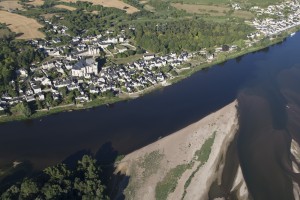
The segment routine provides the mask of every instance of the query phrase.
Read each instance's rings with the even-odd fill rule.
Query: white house
[[[33,90],[35,94],[40,93],[42,92],[41,87],[40,87],[36,85],[32,85],[32,90]]]
[[[150,60],[154,58],[155,58],[155,54],[144,54],[143,56],[144,60]]]
[[[42,69],[47,70],[49,70],[55,67],[55,65],[52,61],[51,63],[45,63],[42,65]]]
[[[53,85],[52,84],[49,78],[44,77],[41,81],[41,84],[45,86],[49,85],[47,86],[49,86]]]
[[[39,100],[41,101],[45,100],[45,97],[43,93],[40,93],[38,96]]]
[[[18,71],[17,69],[17,74],[18,74],[23,77],[27,77],[28,75],[27,71],[24,69],[19,69]]]
[[[26,96],[26,101],[28,102],[35,101],[35,99],[33,95],[29,95],[31,96]]]

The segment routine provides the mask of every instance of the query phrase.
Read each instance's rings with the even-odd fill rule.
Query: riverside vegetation
[[[102,178],[100,174],[101,170],[95,159],[90,156],[86,155],[79,160],[75,169],[70,168],[65,164],[59,164],[55,166],[49,167],[45,169],[37,176],[30,178],[26,178],[19,182],[9,187],[3,191],[0,197],[4,200],[19,199],[96,199],[101,200],[109,198],[104,194],[105,186],[101,183]]]

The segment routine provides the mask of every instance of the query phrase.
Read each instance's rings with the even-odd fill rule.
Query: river
[[[295,116],[286,112],[287,101],[292,101],[296,98],[287,92],[282,94],[283,89],[291,86],[289,77],[298,74],[289,71],[300,67],[300,34],[296,34],[283,42],[260,51],[240,57],[198,72],[190,77],[175,84],[153,92],[137,99],[116,103],[110,106],[102,106],[92,109],[60,113],[33,120],[13,122],[0,125],[0,167],[14,161],[25,161],[31,165],[33,169],[40,169],[73,157],[83,152],[103,153],[106,149],[116,151],[120,154],[125,154],[137,149],[190,124],[219,109],[238,98],[240,104],[241,122],[238,144],[239,155],[246,181],[253,196],[257,199],[280,199],[276,197],[287,197],[281,199],[290,199],[291,181],[288,174],[288,168],[290,164],[288,151],[291,131],[299,130],[296,122],[288,123],[289,119]],[[300,89],[300,84],[292,88],[296,91]],[[273,179],[275,173],[277,178]]]

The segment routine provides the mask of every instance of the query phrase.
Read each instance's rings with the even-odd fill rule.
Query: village
[[[56,39],[51,41],[39,40],[30,40],[30,44],[36,48],[41,49],[52,59],[39,65],[32,64],[29,71],[24,68],[17,71],[19,83],[26,85],[25,89],[19,89],[18,94],[20,95],[14,97],[7,94],[2,95],[0,103],[0,109],[3,110],[24,101],[28,102],[40,102],[47,101],[46,107],[56,106],[49,104],[49,100],[61,102],[66,98],[66,94],[76,90],[76,93],[70,103],[81,103],[88,102],[100,95],[104,97],[108,96],[110,97],[115,96],[121,93],[132,93],[143,90],[154,85],[167,83],[165,81],[173,76],[168,72],[190,59],[194,54],[183,52],[178,55],[173,53],[162,56],[148,53],[143,54],[141,59],[131,63],[118,65],[113,63],[109,66],[105,66],[100,63],[98,59],[101,51],[107,55],[114,54],[107,48],[111,45],[117,46],[114,50],[118,53],[122,53],[126,51],[130,48],[136,48],[126,40],[126,36],[122,33],[116,37],[108,37],[112,33],[108,31],[105,38],[101,35],[83,38],[79,36],[74,37],[71,44],[55,47],[59,41]],[[56,31],[63,35],[66,34],[67,27],[55,25],[52,31]],[[15,82],[11,82],[14,88],[19,88]],[[163,67],[167,67],[167,71],[163,71]],[[66,49],[68,53],[65,55]]]
[[[271,36],[279,34],[293,27],[300,25],[300,6],[298,2],[296,1],[288,1],[278,5],[271,5],[266,8],[260,8],[256,6],[250,9],[257,14],[257,18],[252,22],[253,26],[258,30],[258,34],[264,34],[264,36]],[[249,36],[251,37],[255,37],[255,33]]]
[[[166,85],[167,81],[177,76],[183,70],[188,70],[193,67],[189,63],[193,58],[201,56],[205,60],[199,63],[208,63],[217,58],[219,53],[237,51],[238,45],[224,45],[215,48],[212,53],[204,49],[199,52],[192,52],[170,53],[165,55],[159,54],[152,54],[148,52],[143,52],[139,59],[128,63],[118,64],[111,62],[103,64],[102,60],[111,57],[128,52],[136,51],[137,47],[127,38],[125,29],[118,33],[108,30],[103,34],[85,37],[79,36],[72,37],[71,43],[60,45],[61,41],[60,36],[68,35],[67,31],[68,27],[58,24],[52,24],[52,22],[46,20],[45,23],[48,23],[52,28],[46,31],[57,34],[57,37],[51,40],[33,40],[27,41],[35,48],[41,50],[47,55],[49,59],[43,63],[34,63],[28,69],[22,68],[17,71],[18,81],[23,87],[21,87],[14,81],[11,82],[12,87],[16,90],[18,95],[12,96],[6,93],[1,95],[0,106],[0,111],[3,111],[23,101],[40,103],[37,109],[48,109],[63,104],[81,104],[103,97],[114,97],[123,94],[128,94],[141,93],[146,89],[152,86],[161,85]],[[269,36],[273,36],[300,24],[300,18],[299,3],[288,2],[278,5],[270,6],[265,9],[256,7],[250,9],[257,13],[257,18],[251,23],[257,31],[248,35],[246,42],[249,46],[263,38]],[[273,18],[267,18],[259,19],[261,15],[277,16]],[[286,15],[285,10],[290,11]],[[134,30],[134,26],[129,28]]]

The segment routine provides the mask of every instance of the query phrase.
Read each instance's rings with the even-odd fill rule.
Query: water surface
[[[121,154],[125,154],[137,149],[190,124],[219,109],[238,98],[240,104],[241,126],[238,141],[238,152],[247,184],[255,199],[292,199],[291,192],[291,182],[289,146],[292,136],[300,140],[299,129],[300,81],[300,33],[282,43],[255,53],[244,56],[196,73],[190,77],[178,83],[160,90],[156,91],[134,100],[116,103],[111,107],[101,106],[93,109],[61,113],[33,120],[17,122],[12,122],[0,125],[0,166],[18,160],[26,160],[32,164],[35,169],[41,169],[47,166],[60,162],[79,151],[86,151],[97,152],[104,143],[111,142],[112,148]],[[293,109],[286,109],[289,103]]]

